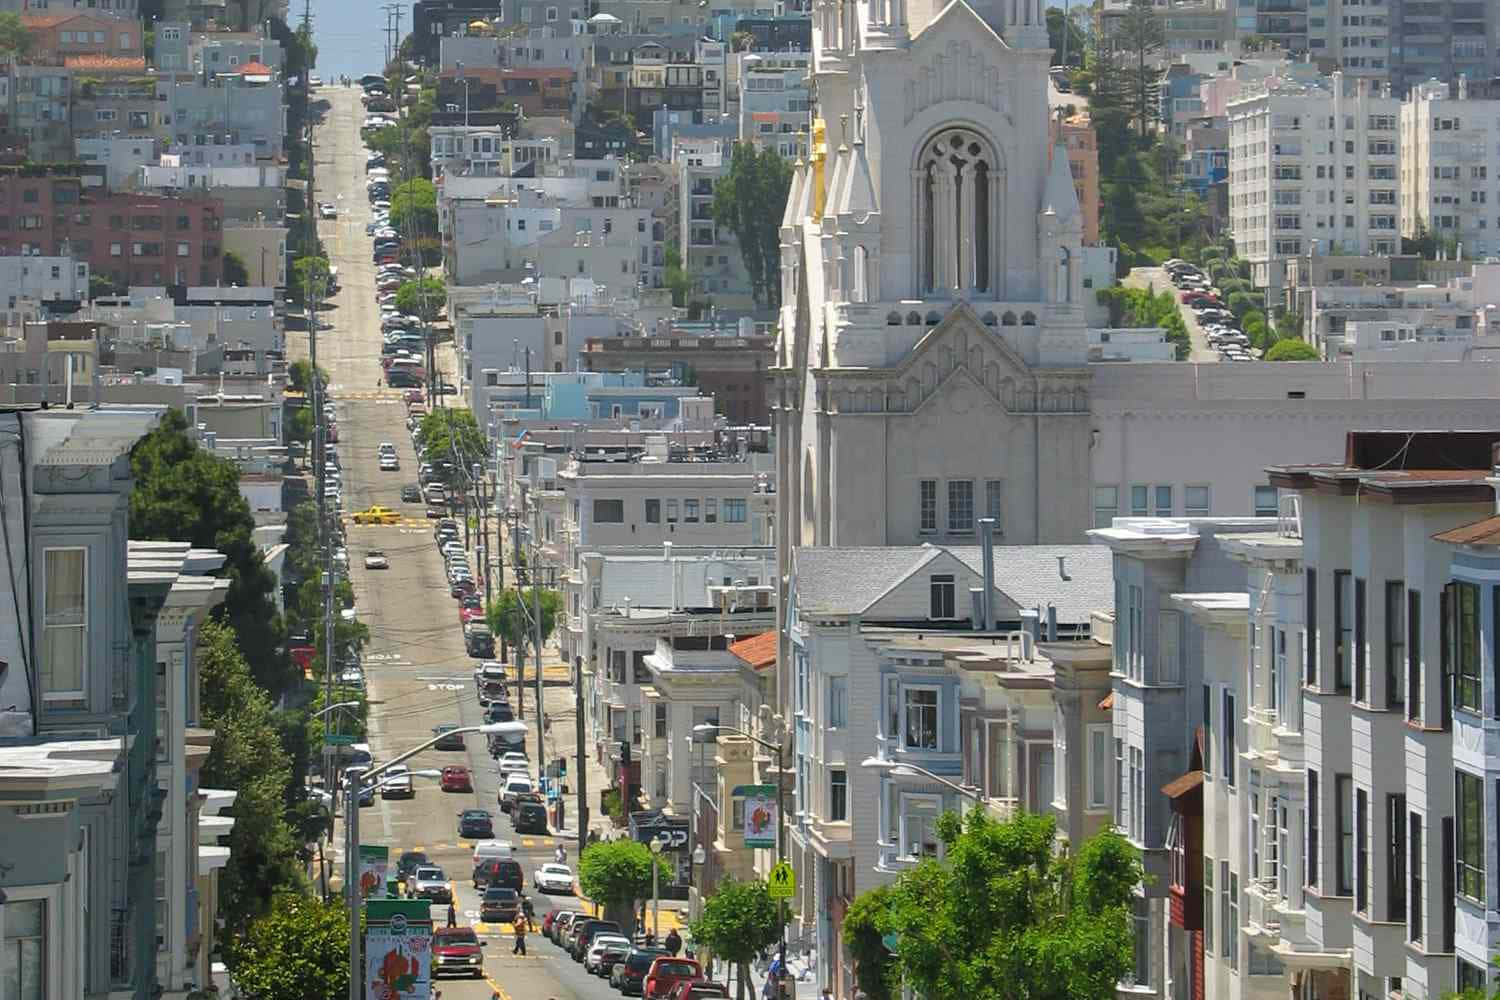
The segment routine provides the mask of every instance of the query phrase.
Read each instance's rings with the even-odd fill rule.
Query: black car
[[[489,724],[514,721],[514,713],[511,705],[505,699],[507,695],[502,686],[498,692],[492,689],[486,693],[489,699],[485,712],[485,722]]]
[[[458,834],[461,838],[488,839],[493,837],[493,817],[489,811],[480,809],[469,809],[459,814]]]
[[[545,806],[537,802],[519,802],[512,810],[511,817],[514,830],[520,833],[530,833],[544,835],[548,833],[548,818]]]
[[[512,889],[519,893],[524,887],[524,876],[519,862],[506,858],[485,858],[475,866],[471,881],[476,889],[485,886],[500,886]]]
[[[397,863],[397,877],[401,880],[408,878],[417,867],[430,864],[430,860],[424,852],[418,851],[408,851],[401,854]]]
[[[434,749],[446,751],[461,751],[465,749],[464,735],[460,733],[451,733],[459,727],[452,724],[444,724],[433,728],[433,733],[439,737],[434,745]]]
[[[487,923],[510,923],[516,920],[520,907],[520,896],[516,890],[492,885],[485,889],[480,908],[480,919]]]
[[[610,974],[610,984],[626,995],[641,995],[644,979],[652,964],[657,957],[671,954],[665,948],[638,948],[633,949],[619,965]]]
[[[465,633],[465,646],[467,654],[472,658],[479,659],[492,659],[495,655],[495,645],[493,636],[486,631],[482,632],[472,630]]]
[[[402,487],[401,494],[401,500],[405,503],[421,503],[423,498],[420,487],[415,484],[409,484]]]

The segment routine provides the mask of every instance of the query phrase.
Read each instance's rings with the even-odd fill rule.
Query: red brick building
[[[107,277],[121,285],[217,285],[222,271],[222,206],[218,200],[206,197],[173,197],[107,192],[102,168],[67,165],[0,166],[0,256],[20,254],[69,255],[89,263],[92,274]]]

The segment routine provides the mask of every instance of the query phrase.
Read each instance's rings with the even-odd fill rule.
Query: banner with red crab
[[[429,1000],[431,983],[431,946],[433,925],[428,900],[387,900],[367,901],[365,945],[366,965],[366,996],[372,1000]]]

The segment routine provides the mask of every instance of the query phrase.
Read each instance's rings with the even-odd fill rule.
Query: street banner
[[[779,797],[777,785],[743,785],[733,788],[732,797],[744,799],[743,816],[744,847],[749,848],[773,848],[777,846]]]
[[[389,848],[385,846],[360,845],[358,851],[358,884],[361,898],[366,900],[387,898],[387,874],[389,867]]]
[[[365,914],[366,996],[373,1000],[429,1000],[431,992],[431,954],[433,926],[430,914],[430,903],[426,900],[372,900],[366,904]]]

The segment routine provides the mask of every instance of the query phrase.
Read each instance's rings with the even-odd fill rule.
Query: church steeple
[[[994,19],[987,18],[1010,47],[1020,49],[1047,49],[1050,45],[1046,26],[1043,0],[987,0],[990,7],[999,6],[1001,15],[998,25]]]

